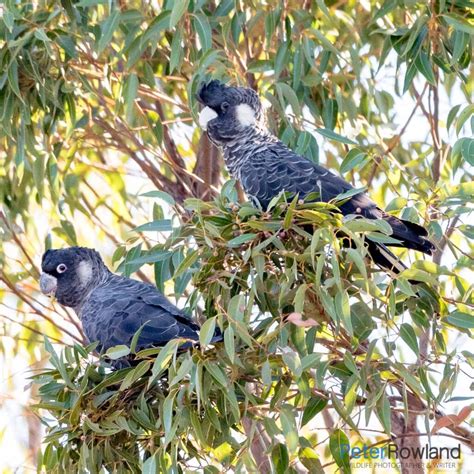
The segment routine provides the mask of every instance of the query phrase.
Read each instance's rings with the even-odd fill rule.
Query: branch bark
[[[193,173],[201,178],[203,182],[195,182],[193,187],[195,195],[201,199],[208,200],[215,194],[212,188],[218,185],[222,166],[222,161],[218,149],[212,144],[207,136],[207,134],[203,133],[200,138],[196,162]]]
[[[242,425],[245,433],[250,442],[250,449],[253,458],[257,466],[257,472],[260,474],[269,474],[272,472],[270,459],[268,451],[271,444],[271,439],[267,433],[262,422],[251,418],[245,415],[242,419]],[[247,390],[252,393],[256,392],[257,388],[255,384],[248,382],[246,385]]]
[[[258,472],[260,474],[271,474],[271,465],[269,457],[267,453],[268,448],[271,444],[271,440],[262,423],[246,416],[242,418],[242,425],[248,439],[251,439],[250,444],[250,450],[257,466]]]
[[[392,410],[391,417],[392,430],[394,434],[394,441],[398,449],[409,448],[411,454],[416,448],[420,448],[420,433],[416,425],[417,420],[417,416],[409,412],[408,419],[396,411]],[[402,474],[423,474],[424,472],[423,460],[411,457],[411,456],[405,459],[401,457],[399,459],[401,466]],[[411,436],[405,436],[409,434]]]

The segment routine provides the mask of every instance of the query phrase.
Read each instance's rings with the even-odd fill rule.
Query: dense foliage
[[[348,437],[351,443],[417,443],[436,420],[458,441],[472,447],[472,435],[461,419],[449,425],[443,417],[470,403],[469,384],[474,355],[465,349],[473,328],[472,257],[472,168],[474,158],[471,50],[473,27],[472,1],[304,1],[272,2],[184,0],[154,1],[43,0],[31,3],[8,1],[0,5],[0,312],[3,335],[1,346],[6,378],[15,373],[20,359],[41,370],[47,353],[54,368],[40,374],[42,416],[51,426],[39,465],[48,470],[111,468],[123,457],[126,470],[186,469],[231,470],[317,471],[326,462],[348,471],[348,457],[341,456],[339,447]],[[426,226],[438,249],[431,262],[413,253],[397,252],[411,268],[395,280],[367,264],[362,236],[390,240],[384,225],[341,219],[330,204],[302,204],[284,197],[269,210],[261,211],[242,203],[245,197],[229,183],[217,151],[193,124],[198,110],[194,94],[199,82],[212,76],[257,88],[268,104],[267,116],[270,129],[295,150],[340,172],[358,187],[367,186],[371,197],[390,212]],[[138,367],[113,374],[81,347],[84,341],[76,317],[38,294],[38,260],[45,247],[74,244],[94,246],[124,273],[153,282],[191,311],[204,325],[201,348],[179,353],[174,343],[156,355],[145,353]],[[37,461],[39,428],[36,419],[28,415],[30,465]],[[206,340],[216,324],[224,330],[224,342],[209,347]],[[335,236],[342,229],[356,245],[345,249]],[[168,376],[158,384],[157,376],[163,369]],[[50,337],[46,354],[42,335]],[[59,357],[62,342],[70,347]]]
[[[342,220],[333,204],[286,202],[286,195],[274,200],[266,213],[247,204],[239,206],[233,182],[228,182],[214,203],[189,198],[184,207],[194,213],[184,225],[174,228],[168,240],[144,253],[130,252],[121,266],[138,266],[157,259],[174,276],[176,293],[191,277],[194,290],[187,297],[189,310],[194,313],[203,306],[205,315],[198,348],[180,353],[178,340],[160,349],[143,350],[136,354],[136,367],[110,373],[106,359],[98,365],[81,347],[67,348],[62,359],[48,343],[54,368],[39,375],[41,406],[54,415],[43,460],[46,468],[60,471],[99,470],[102,465],[113,472],[179,472],[206,466],[205,472],[222,472],[226,470],[263,472],[249,453],[260,424],[273,440],[266,446],[276,472],[301,472],[296,468],[302,464],[311,472],[323,472],[317,449],[322,437],[306,426],[322,410],[330,406],[340,418],[339,427],[354,430],[353,444],[363,442],[354,417],[363,415],[368,425],[373,416],[383,426],[376,441],[389,443],[392,430],[391,410],[403,410],[403,401],[410,397],[419,407],[449,399],[456,382],[453,354],[446,355],[446,335],[470,324],[470,315],[461,312],[449,313],[446,299],[436,294],[436,276],[447,271],[430,262],[419,261],[395,280],[367,268],[362,235],[383,241],[390,238],[385,224],[361,219]],[[341,454],[348,437],[339,429],[333,429],[330,439],[331,452],[340,468],[348,467],[349,458]],[[422,361],[417,335],[427,330],[433,331],[432,348]],[[445,367],[439,390],[435,392],[428,379],[430,369]],[[407,346],[416,356],[418,361],[407,365],[394,356]],[[208,346],[217,324],[224,332],[223,342]],[[130,352],[122,345],[108,351],[108,357],[119,358]],[[354,243],[353,248],[340,247],[341,232]],[[251,420],[254,429],[249,430],[243,419]],[[388,395],[399,392],[401,399]],[[171,197],[155,193],[171,202]]]

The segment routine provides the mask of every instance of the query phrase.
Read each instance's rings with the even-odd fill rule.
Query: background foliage
[[[28,429],[15,427],[14,437],[26,439],[27,452],[11,458],[6,467],[36,463],[41,430],[26,398],[38,396],[36,386],[19,399],[15,390],[24,385],[25,363],[37,371],[47,363],[42,338],[46,333],[52,343],[80,344],[83,336],[74,315],[41,297],[37,289],[38,263],[45,247],[78,244],[97,247],[118,270],[155,283],[206,322],[202,349],[173,357],[166,388],[147,383],[145,369],[159,366],[145,354],[142,365],[122,375],[121,387],[107,385],[111,377],[77,346],[50,360],[57,370],[43,376],[42,402],[76,439],[51,435],[39,463],[46,469],[76,466],[71,443],[81,442],[81,462],[90,467],[126,456],[130,470],[157,464],[172,469],[192,469],[211,460],[216,470],[272,469],[278,472],[329,463],[347,470],[348,459],[340,456],[337,446],[348,436],[352,444],[385,442],[393,436],[399,445],[414,444],[436,424],[447,427],[445,414],[469,405],[473,355],[462,348],[473,329],[471,213],[474,156],[471,52],[473,27],[472,2],[465,0],[418,2],[408,0],[271,2],[229,1],[110,2],[68,1],[4,2],[0,7],[0,197],[0,311],[3,335],[2,402],[5,414],[23,415]],[[290,205],[288,213],[276,205],[268,215],[236,202],[244,197],[229,184],[218,153],[194,125],[198,109],[194,96],[198,83],[211,76],[257,88],[268,104],[269,127],[295,150],[338,171],[357,186],[368,186],[372,197],[391,212],[427,226],[438,249],[432,261],[400,253],[413,266],[396,282],[366,267],[359,233],[353,235],[359,248],[342,252],[333,236],[337,227],[386,239],[383,228],[338,221],[325,206]],[[443,432],[472,447],[472,435],[461,420]],[[204,338],[218,323],[227,335],[223,344],[208,349]],[[309,236],[303,224],[313,224],[320,229]],[[120,398],[116,413],[107,409]],[[80,412],[98,417],[85,421]]]

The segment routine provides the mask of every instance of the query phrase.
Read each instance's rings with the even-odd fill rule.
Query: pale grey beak
[[[50,296],[54,296],[55,293],[57,288],[57,280],[55,277],[45,273],[42,273],[40,277],[40,288],[42,292],[46,295]]]

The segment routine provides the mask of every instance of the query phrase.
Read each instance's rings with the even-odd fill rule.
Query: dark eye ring
[[[56,271],[59,273],[63,273],[67,270],[67,266],[63,263],[62,263],[57,266]]]
[[[229,107],[229,103],[225,101],[223,103],[222,101],[221,108],[222,112],[225,112],[228,108]]]

